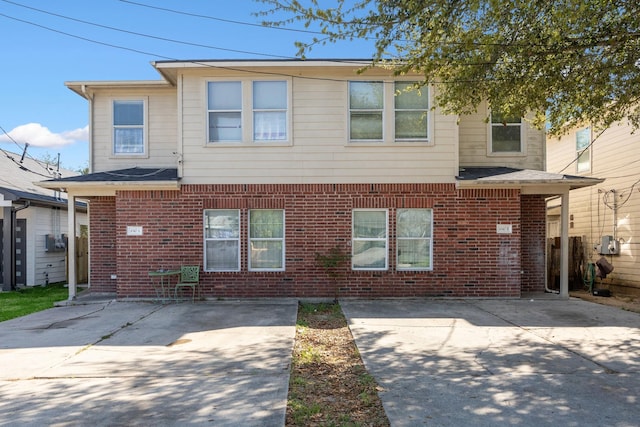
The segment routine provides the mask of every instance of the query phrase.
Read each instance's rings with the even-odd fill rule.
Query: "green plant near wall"
[[[336,245],[328,250],[327,254],[316,253],[315,258],[317,264],[324,269],[328,276],[333,280],[335,289],[335,299],[337,302],[339,291],[338,280],[344,273],[343,265],[350,261],[351,255],[343,250],[341,247]]]

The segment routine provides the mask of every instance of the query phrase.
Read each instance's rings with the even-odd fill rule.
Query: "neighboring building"
[[[86,205],[77,205],[78,215],[76,233],[69,233],[67,226],[67,204],[66,194],[42,188],[33,184],[43,179],[57,176],[71,177],[79,174],[69,170],[56,168],[23,155],[12,153],[2,150],[0,155],[0,228],[0,282],[4,291],[18,287],[38,285],[66,281],[66,250],[68,239],[81,234],[81,227],[87,227]]]
[[[359,74],[363,61],[298,60],[290,61],[162,61],[153,63],[163,81],[70,82],[66,85],[90,102],[90,175],[43,182],[39,185],[68,191],[71,203],[77,196],[89,200],[91,265],[90,286],[95,292],[116,292],[120,299],[155,296],[148,274],[149,270],[201,264],[201,294],[207,297],[339,297],[490,296],[517,297],[523,292],[544,292],[545,198],[601,181],[545,173],[545,135],[519,120],[487,122],[488,111],[485,105],[476,115],[457,117],[432,108],[433,88],[405,91],[419,76],[394,77],[389,70],[375,69]],[[351,259],[330,273],[319,265],[316,255],[329,255],[335,246]]]
[[[598,176],[607,180],[602,184],[570,192],[569,204],[570,224],[569,235],[582,237],[585,254],[585,264],[594,263],[603,255],[615,268],[604,280],[597,280],[598,287],[609,287],[614,293],[640,296],[640,243],[638,233],[640,228],[640,136],[626,123],[619,123],[603,131],[587,126],[577,128],[559,138],[549,139],[547,143],[548,158],[546,170],[567,172],[587,177]],[[554,200],[549,203],[550,238],[558,234],[557,228],[558,202]]]

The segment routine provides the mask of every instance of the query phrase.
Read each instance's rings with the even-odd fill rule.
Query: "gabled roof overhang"
[[[524,194],[558,195],[571,190],[592,186],[602,183],[605,179],[560,174],[534,170],[509,168],[505,167],[465,167],[460,169],[459,174],[456,178],[458,189],[518,189]]]

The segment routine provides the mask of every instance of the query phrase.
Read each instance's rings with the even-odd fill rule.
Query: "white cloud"
[[[51,148],[64,146],[81,141],[88,141],[89,136],[88,131],[88,126],[69,131],[65,131],[58,133],[53,133],[46,127],[38,123],[29,123],[24,125],[19,126],[8,132],[9,136],[5,135],[0,135],[0,142],[12,142],[12,139],[21,144],[28,143],[30,146]]]

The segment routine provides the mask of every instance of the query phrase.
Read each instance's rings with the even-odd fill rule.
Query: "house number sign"
[[[496,227],[496,233],[499,234],[512,234],[512,224],[497,224]]]
[[[143,234],[143,227],[141,226],[127,226],[127,236],[142,236]]]

